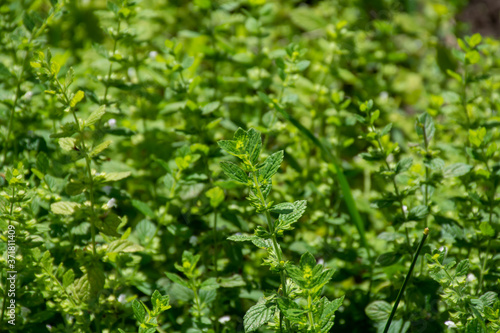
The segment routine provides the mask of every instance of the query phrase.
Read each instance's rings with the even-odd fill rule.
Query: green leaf
[[[89,153],[89,157],[91,157],[91,158],[96,156],[107,148],[108,148],[112,141],[108,140],[103,142],[97,146],[93,148],[93,150]]]
[[[395,252],[387,252],[382,254],[377,258],[376,263],[383,267],[392,265],[401,259],[401,255],[399,253]]]
[[[79,90],[73,97],[70,102],[70,106],[72,107],[75,107],[77,103],[78,103],[83,99],[85,95],[83,91]]]
[[[258,160],[260,153],[262,145],[261,136],[260,132],[252,128],[248,130],[247,134],[247,138],[245,142],[245,148],[244,146],[245,151],[248,155],[250,161],[253,165],[257,165]]]
[[[152,295],[151,300],[153,307],[153,316],[157,315],[167,310],[171,307],[169,304],[169,295],[162,296],[160,292],[157,290],[155,290]]]
[[[210,199],[210,203],[211,207],[216,208],[224,201],[225,195],[224,197],[224,192],[221,188],[216,186],[210,189],[205,193],[208,198]]]
[[[137,209],[144,215],[153,219],[157,216],[156,215],[150,207],[145,203],[139,200],[133,199],[132,201],[132,205]]]
[[[419,205],[414,207],[410,210],[408,217],[409,220],[421,220],[425,218],[429,213],[429,210],[427,206],[423,205]]]
[[[293,202],[294,209],[292,213],[286,214],[281,214],[277,221],[276,227],[276,231],[283,230],[289,230],[293,229],[292,225],[297,222],[304,213],[307,205],[307,201],[303,200]]]
[[[455,277],[463,276],[467,275],[470,266],[468,258],[464,260],[460,261],[457,266],[455,272]]]
[[[481,233],[485,236],[490,237],[494,237],[495,235],[495,231],[489,222],[485,221],[483,221],[482,223],[481,221],[480,228],[479,226]]]
[[[234,235],[227,237],[227,240],[235,241],[237,242],[252,241],[257,238],[255,235]]]
[[[219,108],[220,104],[220,102],[218,101],[213,102],[209,103],[202,108],[202,114],[204,115],[209,114],[213,112]]]
[[[128,253],[139,252],[144,250],[144,248],[138,244],[134,243],[131,241],[123,239],[119,239],[109,243],[106,252],[109,253]]]
[[[290,203],[283,203],[275,205],[270,209],[270,212],[278,214],[289,214],[293,212],[295,208],[294,204]]]
[[[482,36],[478,33],[475,33],[477,34],[472,35],[467,42],[471,48],[473,48],[480,44],[482,40]]]
[[[409,157],[405,157],[398,162],[396,166],[396,170],[395,170],[397,174],[408,170],[412,165],[413,163],[413,158]]]
[[[58,142],[61,148],[66,151],[72,151],[75,149],[76,139],[74,138],[66,137],[65,138],[61,138]]]
[[[106,235],[115,237],[119,237],[120,236],[117,231],[118,228],[122,222],[122,221],[119,216],[113,213],[109,213],[103,220],[98,218],[95,222],[96,227],[100,230],[99,231]]]
[[[275,305],[267,305],[263,303],[258,303],[250,308],[246,313],[244,317],[244,326],[245,332],[250,332],[254,331],[258,329],[262,326],[270,321],[274,316],[276,309]]]
[[[241,156],[241,152],[237,147],[237,141],[233,140],[221,140],[217,142],[220,148],[232,155],[237,157]]]
[[[174,273],[167,272],[165,273],[168,278],[175,283],[176,283],[185,287],[188,287],[189,289],[189,285],[188,282],[183,279],[178,275]]]
[[[48,170],[49,169],[50,163],[48,156],[42,151],[43,152],[38,153],[36,162],[36,166],[38,170],[45,174]]]
[[[219,284],[217,283],[217,279],[213,277],[212,277],[202,282],[202,283],[200,286],[200,290],[214,290],[219,288]]]
[[[484,323],[480,323],[482,322],[477,318],[475,318],[468,322],[465,330],[465,333],[485,333],[488,331],[486,331]]]
[[[75,277],[75,275],[72,269],[70,269],[64,273],[62,281],[63,281],[63,287],[66,288],[71,285],[74,281]]]
[[[66,215],[70,215],[74,213],[76,209],[80,207],[80,203],[72,202],[63,201],[59,202],[53,203],[51,205],[51,211],[55,214]]]
[[[263,168],[259,170],[259,178],[262,180],[267,180],[269,179],[276,173],[280,166],[283,160],[284,154],[285,153],[281,150],[271,155],[265,160]]]
[[[105,174],[104,179],[105,182],[113,181],[117,181],[128,177],[130,174],[130,172],[126,171],[128,172],[112,172]]]
[[[416,126],[416,131],[419,136],[422,137],[426,138],[426,139],[429,143],[434,136],[435,132],[435,130],[434,121],[430,115],[426,113],[421,114],[417,119]]]
[[[228,277],[220,277],[219,280],[219,285],[224,288],[232,288],[245,286],[246,284],[241,275],[235,274],[235,275]]]
[[[365,310],[366,313],[369,318],[374,321],[385,321],[388,319],[391,312],[392,308],[390,304],[384,301],[374,301],[367,306]]]
[[[132,304],[132,308],[135,316],[137,320],[141,323],[144,323],[146,314],[146,312],[143,305],[138,300],[134,300]]]
[[[444,178],[457,177],[463,176],[468,173],[470,172],[473,167],[470,165],[462,163],[454,163],[444,168],[443,172],[443,176]]]
[[[242,184],[248,184],[248,177],[246,173],[240,168],[235,164],[231,162],[221,162],[220,164],[223,171],[230,179]]]
[[[94,124],[101,119],[104,114],[106,113],[105,108],[105,106],[102,106],[98,108],[98,109],[91,113],[91,115],[86,119],[85,124],[86,126],[90,126]]]

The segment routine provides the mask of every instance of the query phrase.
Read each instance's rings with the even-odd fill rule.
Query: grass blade
[[[384,330],[383,333],[387,333],[390,327],[392,321],[397,309],[402,296],[406,287],[408,281],[411,276],[413,270],[420,252],[424,244],[429,232],[429,228],[425,228],[423,234],[421,241],[418,247],[414,257],[407,275],[406,276],[403,284],[400,290],[399,291],[397,298],[387,322]]]

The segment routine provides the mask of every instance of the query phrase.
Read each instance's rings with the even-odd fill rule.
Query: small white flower
[[[152,50],[149,54],[149,56],[151,59],[155,59],[157,57],[158,53],[159,52],[153,51]]]
[[[408,207],[405,205],[403,205],[402,208],[405,214],[408,212]]]
[[[474,274],[473,273],[469,273],[467,276],[467,280],[468,282],[472,282],[476,280],[476,278]]]
[[[24,98],[28,100],[32,100],[31,99],[33,95],[33,92],[31,91],[29,91],[25,93]]]
[[[116,203],[116,199],[115,198],[111,198],[108,202],[107,204],[108,208],[110,208],[117,207]]]
[[[318,259],[317,264],[324,265],[324,260],[325,259],[322,258]]]
[[[124,294],[120,294],[118,298],[118,301],[123,304],[127,303],[126,302],[126,295]]]
[[[446,321],[444,324],[449,328],[457,328],[456,324],[452,321]]]
[[[112,118],[110,119],[109,119],[107,123],[110,128],[112,128],[116,127],[116,119]]]
[[[195,236],[191,236],[189,240],[189,243],[193,245],[193,246],[197,244],[198,239],[199,238]]]
[[[230,321],[230,316],[228,315],[227,315],[220,317],[218,320],[221,324],[223,324]]]

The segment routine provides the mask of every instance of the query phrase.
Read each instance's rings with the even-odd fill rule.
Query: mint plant
[[[227,239],[235,241],[250,241],[259,248],[267,249],[268,257],[264,259],[264,264],[269,265],[271,271],[279,273],[281,284],[278,292],[271,294],[249,309],[244,319],[245,331],[250,332],[255,330],[273,320],[276,330],[291,332],[306,330],[313,332],[327,332],[333,325],[334,313],[341,306],[343,297],[331,302],[324,298],[320,297],[321,290],[332,277],[335,270],[322,268],[310,253],[305,253],[301,258],[299,267],[285,260],[282,250],[278,242],[278,237],[282,237],[285,231],[294,230],[294,225],[305,211],[306,201],[297,201],[293,203],[282,203],[276,204],[268,198],[272,188],[272,178],[278,170],[283,160],[284,152],[280,151],[268,156],[263,163],[259,162],[262,147],[261,134],[253,129],[246,131],[240,128],[236,131],[232,140],[223,140],[218,142],[219,146],[225,151],[241,160],[240,166],[231,162],[221,162],[221,167],[223,171],[231,180],[244,185],[250,190],[248,199],[256,211],[265,215],[266,228],[259,226],[255,229],[254,235],[234,235]],[[307,303],[298,304],[294,301],[304,299]],[[279,215],[277,219],[273,219],[271,213]]]

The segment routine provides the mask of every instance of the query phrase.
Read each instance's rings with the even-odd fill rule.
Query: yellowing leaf
[[[85,95],[83,91],[79,90],[73,97],[70,102],[70,106],[72,107],[75,107],[77,103],[78,103],[83,99]]]

